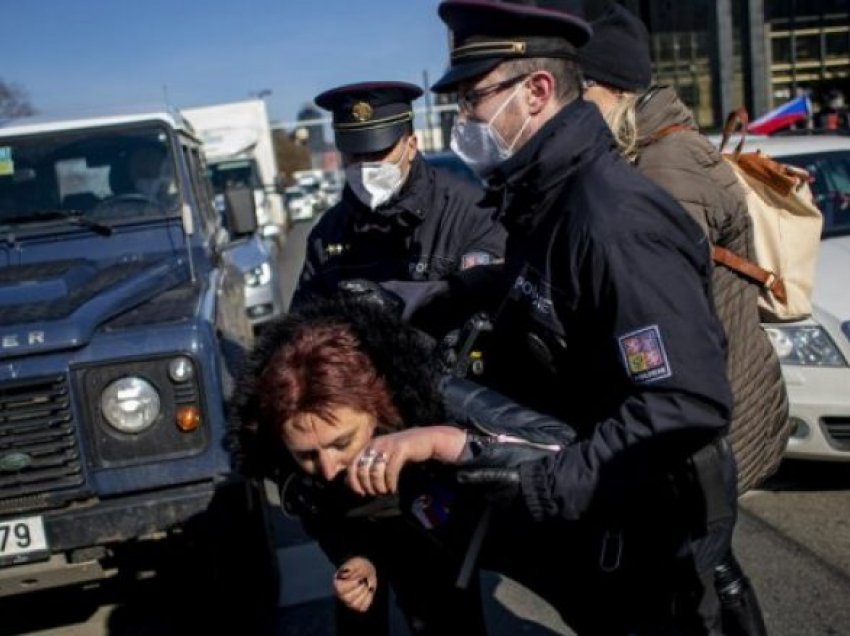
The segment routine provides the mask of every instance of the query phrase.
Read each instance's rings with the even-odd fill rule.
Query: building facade
[[[719,128],[726,113],[743,104],[754,118],[799,94],[809,94],[817,108],[831,91],[840,90],[850,98],[850,0],[688,0],[627,0],[622,3],[639,13],[650,29],[655,82],[673,85],[687,104],[693,108],[700,125],[707,128]]]

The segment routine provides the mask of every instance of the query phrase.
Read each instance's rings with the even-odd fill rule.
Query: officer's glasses
[[[458,93],[457,102],[460,113],[471,113],[481,104],[483,100],[503,90],[511,87],[528,77],[531,73],[526,73],[477,89],[472,89]]]

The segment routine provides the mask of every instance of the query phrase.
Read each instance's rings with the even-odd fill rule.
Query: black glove
[[[379,284],[387,292],[400,299],[403,303],[403,308],[401,316],[404,321],[408,321],[421,309],[428,306],[436,299],[448,294],[449,286],[447,282],[441,280],[435,281],[410,281],[390,280]]]
[[[378,283],[365,279],[350,279],[338,282],[338,288],[340,292],[354,300],[388,311],[397,316],[401,316],[405,308],[405,301],[395,293],[384,288]]]

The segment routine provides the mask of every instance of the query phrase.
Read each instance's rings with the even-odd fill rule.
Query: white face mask
[[[531,119],[530,114],[509,145],[493,127],[493,123],[520,91],[524,84],[520,84],[495,112],[488,122],[456,119],[452,129],[450,147],[466,164],[480,176],[485,177],[499,164],[513,155],[515,145],[524,131]]]
[[[409,147],[405,145],[405,151],[397,163],[389,162],[362,162],[349,165],[345,171],[347,183],[354,193],[362,202],[373,210],[385,204],[396,195],[403,185],[405,180],[401,167],[407,156]]]

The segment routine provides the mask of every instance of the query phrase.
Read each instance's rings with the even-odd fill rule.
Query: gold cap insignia
[[[374,112],[373,108],[369,103],[362,101],[357,101],[352,108],[352,115],[355,120],[359,122],[365,122],[371,120]]]

